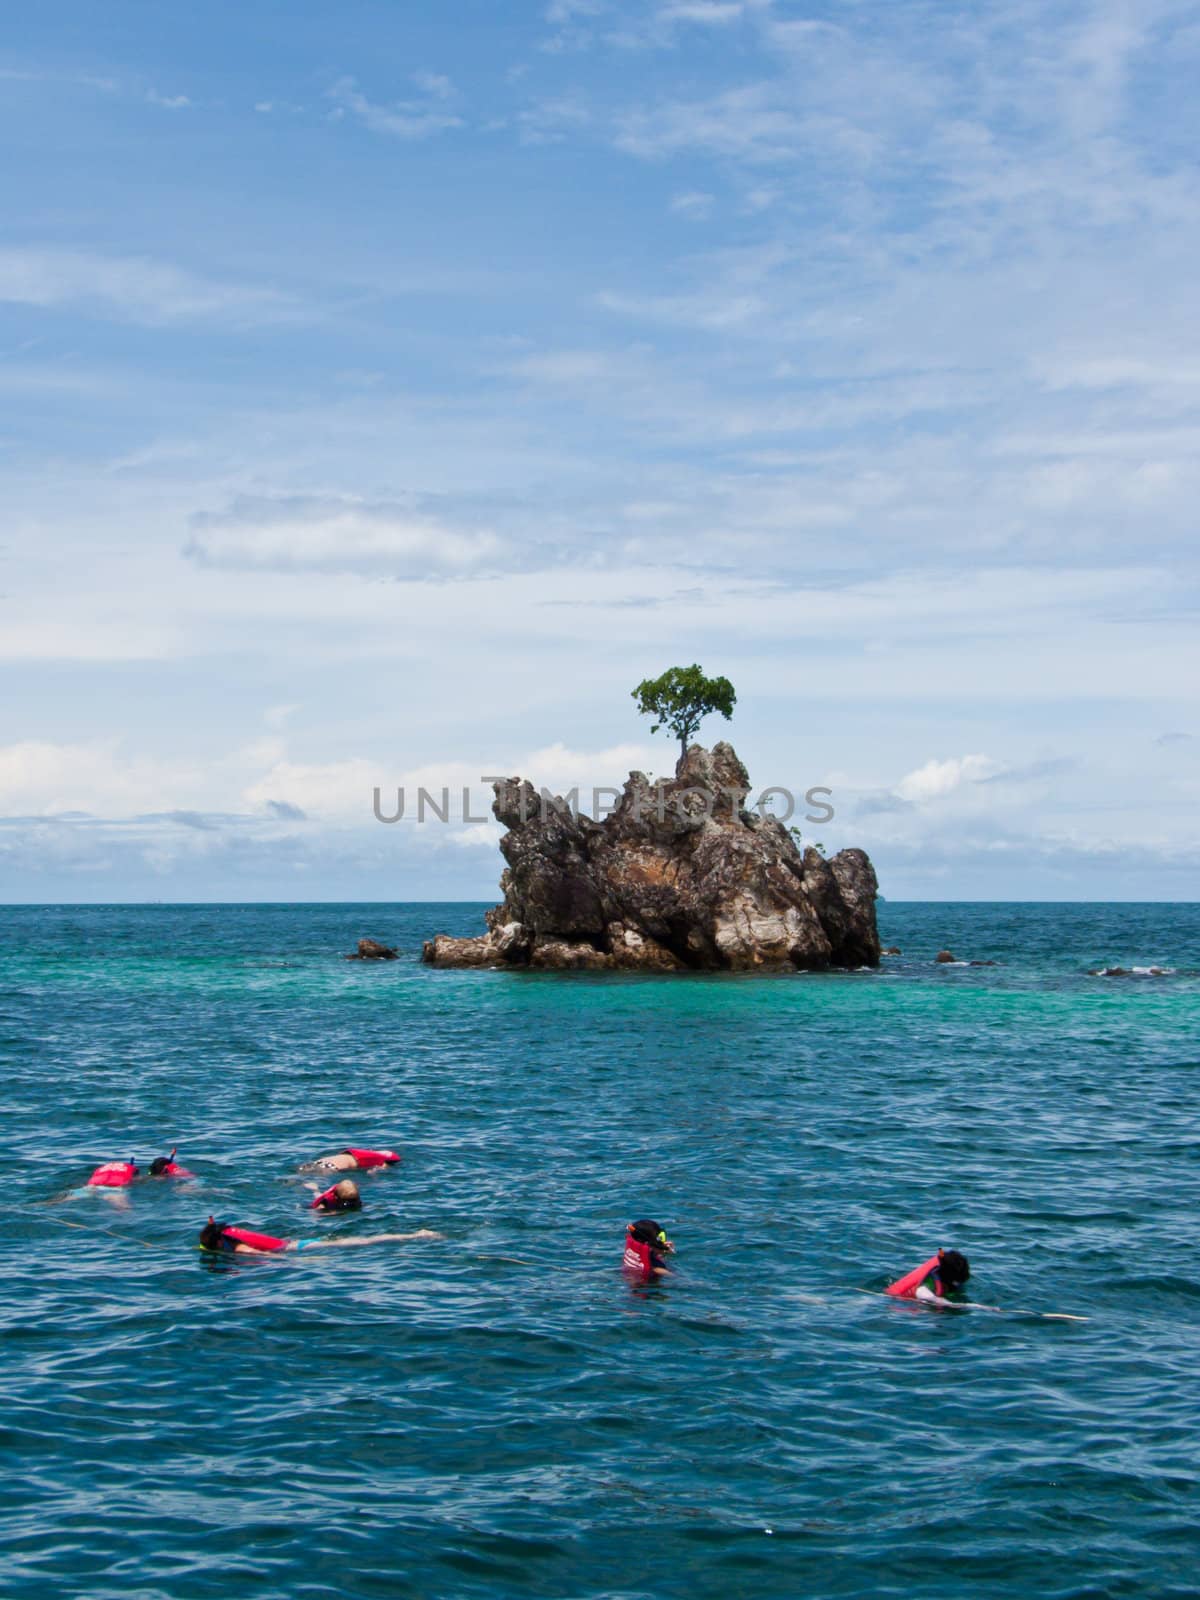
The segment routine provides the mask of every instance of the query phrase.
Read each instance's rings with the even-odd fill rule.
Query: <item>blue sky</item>
[[[1185,4],[797,4],[787,0],[584,0],[166,6],[118,1],[25,8],[0,45],[0,900],[490,898],[501,866],[491,825],[376,824],[370,791],[520,771],[552,784],[619,782],[631,766],[667,771],[671,747],[637,721],[629,691],[641,677],[693,659],[734,679],[740,702],[730,734],[758,786],[828,784],[838,813],[822,842],[867,846],[890,898],[1197,898],[1200,888],[1196,508],[1200,501],[1198,12]]]

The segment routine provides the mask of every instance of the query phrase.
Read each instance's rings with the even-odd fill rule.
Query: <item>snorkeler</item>
[[[128,1161],[110,1161],[102,1164],[93,1171],[83,1187],[88,1188],[124,1188],[136,1181],[143,1174],[133,1158]],[[169,1156],[156,1158],[150,1162],[147,1175],[153,1177],[165,1176],[189,1178],[196,1176],[175,1162],[177,1148],[172,1148]]]
[[[316,1192],[316,1185],[310,1185],[314,1192],[314,1196],[309,1208],[327,1213],[334,1212],[357,1211],[362,1209],[362,1199],[357,1184],[351,1179],[343,1179],[322,1192]]]
[[[887,1287],[886,1294],[896,1297],[936,1303],[955,1304],[963,1299],[961,1291],[971,1275],[967,1258],[958,1251],[939,1249],[937,1254]]]
[[[628,1224],[621,1270],[647,1278],[662,1275],[672,1275],[664,1259],[665,1255],[674,1253],[674,1246],[657,1222],[649,1219],[642,1219]]]
[[[348,1147],[337,1153],[321,1157],[301,1166],[302,1171],[327,1172],[373,1170],[398,1163],[401,1157],[392,1150],[374,1150]]]
[[[297,1251],[310,1248],[329,1248],[370,1245],[386,1242],[402,1242],[440,1239],[444,1236],[427,1228],[409,1233],[388,1233],[369,1236],[342,1236],[317,1239],[285,1239],[218,1222],[211,1217],[199,1235],[200,1248],[205,1251],[250,1254],[269,1254]]]

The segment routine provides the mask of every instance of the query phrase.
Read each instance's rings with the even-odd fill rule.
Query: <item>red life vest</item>
[[[647,1277],[653,1273],[654,1266],[650,1245],[634,1238],[633,1233],[627,1233],[622,1264],[622,1270]]]
[[[223,1229],[223,1237],[232,1239],[258,1250],[271,1252],[286,1251],[289,1241],[235,1226],[228,1226]]]
[[[914,1298],[918,1288],[930,1274],[936,1272],[939,1265],[939,1256],[935,1255],[923,1264],[915,1268],[887,1287],[886,1294],[903,1298]],[[935,1285],[935,1292],[941,1293],[940,1283]]]
[[[137,1176],[139,1169],[133,1162],[112,1161],[101,1165],[90,1176],[85,1186],[108,1187],[122,1187],[132,1183]]]
[[[354,1158],[360,1168],[367,1169],[398,1163],[400,1159],[399,1155],[392,1151],[379,1151],[349,1147],[341,1153],[349,1154]]]
[[[320,1209],[326,1205],[333,1209],[342,1209],[340,1198],[335,1193],[337,1184],[331,1186],[325,1191],[316,1195],[311,1202],[310,1209]]]

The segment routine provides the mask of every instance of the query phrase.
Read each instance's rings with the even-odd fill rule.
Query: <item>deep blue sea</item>
[[[883,904],[880,933],[903,950],[878,973],[656,978],[431,971],[418,964],[423,936],[481,930],[481,907],[412,905],[0,908],[0,1089],[5,1145],[0,1387],[0,1592],[120,1600],[516,1597],[712,1600],[860,1596],[1196,1596],[1200,1591],[1200,906]],[[207,1215],[301,1237],[433,1227],[443,1240],[213,1262],[194,1243]],[[363,1182],[365,1212],[313,1222],[297,1164],[345,1144],[395,1145],[403,1164]],[[970,1255],[972,1299],[1012,1310],[937,1312],[869,1295],[942,1244]],[[174,1143],[196,1182],[141,1182],[124,1205],[77,1187],[100,1160],[165,1154]],[[619,1273],[625,1221],[648,1214],[675,1237],[677,1275],[650,1288]],[[384,966],[342,961],[361,934],[399,943],[404,959]],[[1089,967],[1173,967],[1160,977],[1096,978]],[[936,967],[938,948],[1000,965]],[[1045,1321],[1025,1311],[1076,1312],[1088,1322]]]

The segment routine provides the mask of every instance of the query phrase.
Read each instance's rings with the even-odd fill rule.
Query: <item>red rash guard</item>
[[[936,1255],[914,1269],[886,1288],[886,1294],[902,1298],[914,1298],[917,1290],[930,1274],[935,1273],[939,1265],[939,1257]],[[935,1285],[935,1293],[941,1295],[941,1285],[939,1281]]]
[[[89,1178],[85,1187],[122,1187],[132,1183],[138,1175],[139,1168],[132,1162],[108,1162],[98,1167]]]
[[[398,1163],[400,1158],[394,1151],[379,1151],[347,1147],[342,1153],[352,1155],[360,1168],[367,1169]]]
[[[272,1252],[285,1251],[288,1247],[289,1241],[235,1226],[228,1226],[223,1229],[223,1237],[262,1251]]]

